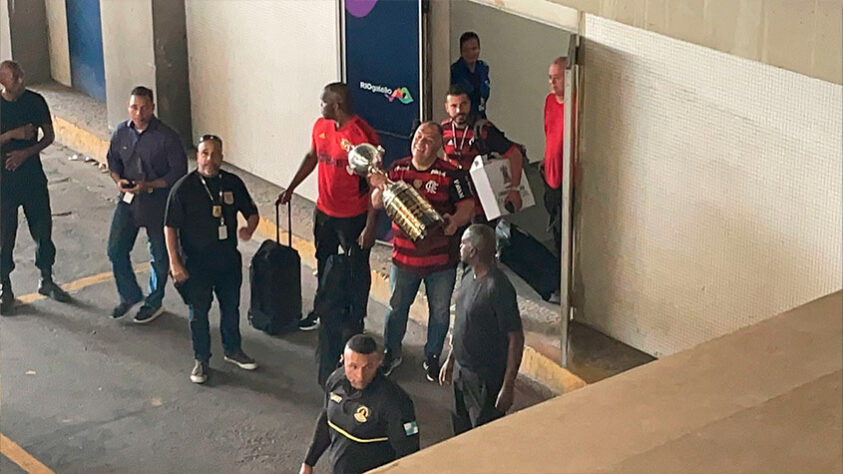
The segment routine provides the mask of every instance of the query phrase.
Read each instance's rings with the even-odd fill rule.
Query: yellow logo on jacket
[[[356,411],[354,415],[355,420],[359,422],[359,423],[363,423],[367,422],[370,412],[368,407],[361,405]]]

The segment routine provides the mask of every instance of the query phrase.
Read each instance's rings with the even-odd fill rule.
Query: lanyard
[[[211,192],[206,182],[204,177],[200,174],[200,180],[213,206],[220,206],[220,224],[221,226],[225,224],[224,215],[221,211],[221,204],[223,200],[223,193],[222,184],[220,181],[219,197],[219,201],[216,201],[213,197]]]
[[[466,137],[469,127],[467,126],[464,131],[458,148],[457,149],[457,154],[462,157],[463,154],[463,148],[465,144]],[[454,138],[456,144],[456,128],[453,121],[451,122],[452,134]]]

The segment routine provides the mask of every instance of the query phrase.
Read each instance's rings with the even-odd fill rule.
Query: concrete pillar
[[[0,0],[0,61],[7,60],[12,58],[11,51],[11,39],[9,21],[8,0]]]
[[[1,53],[3,59],[13,59],[19,63],[26,72],[28,82],[32,83],[50,80],[50,62],[48,46],[47,26],[45,6],[44,0],[2,0],[2,7],[3,12],[0,21],[3,25],[0,29]]]
[[[178,132],[186,145],[191,143],[191,128],[184,2],[163,0],[129,0],[125,1],[100,1],[103,30],[103,44],[107,97],[107,114],[110,127],[127,118],[126,104],[132,87],[142,85],[150,88],[155,92],[156,112],[158,117]]]
[[[152,15],[153,21],[156,86],[158,93],[157,107],[159,115],[166,123],[177,131],[186,145],[192,144],[191,136],[192,132],[187,43],[186,35],[185,2],[169,0],[152,0]]]

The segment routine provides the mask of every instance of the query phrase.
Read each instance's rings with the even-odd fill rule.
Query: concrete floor
[[[243,472],[296,472],[311,438],[313,424],[320,409],[321,391],[316,383],[313,351],[317,335],[312,332],[270,337],[251,328],[244,317],[248,304],[248,285],[243,286],[241,327],[245,350],[259,361],[260,369],[251,374],[222,361],[216,314],[212,309],[213,377],[205,387],[189,383],[188,376],[192,363],[186,308],[170,285],[164,304],[168,311],[151,325],[136,325],[127,320],[115,321],[108,315],[117,298],[104,248],[116,194],[110,179],[90,165],[66,159],[73,151],[54,145],[41,157],[49,179],[54,217],[54,237],[58,250],[55,278],[60,284],[96,276],[74,294],[75,303],[66,305],[43,299],[19,306],[16,316],[0,318],[0,367],[2,371],[0,432],[56,472]],[[450,392],[424,380],[421,368],[421,345],[424,340],[423,328],[411,322],[407,338],[409,357],[393,376],[414,398],[424,447],[450,437]],[[37,291],[37,272],[33,265],[34,247],[22,220],[15,255],[18,267],[11,277],[19,299]],[[549,393],[525,382],[518,385],[517,409],[548,399]],[[375,334],[381,334],[385,307],[370,301],[367,329]],[[302,268],[304,307],[309,309],[316,282],[310,268]],[[141,233],[133,256],[136,263],[146,262],[145,236]],[[245,268],[259,241],[241,244]],[[5,456],[0,456],[0,472],[22,472]],[[149,271],[138,271],[139,281],[143,287]],[[318,470],[327,472],[323,461]]]

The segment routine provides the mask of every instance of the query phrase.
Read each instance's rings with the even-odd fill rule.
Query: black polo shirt
[[[508,346],[508,333],[522,330],[515,289],[504,273],[495,266],[483,277],[475,280],[473,268],[466,272],[458,290],[453,335],[453,348],[455,359],[460,365],[478,374],[486,380],[497,383],[501,381],[506,369]]]
[[[333,473],[362,473],[419,450],[419,437],[413,403],[409,396],[395,383],[379,373],[365,389],[359,390],[352,387],[341,367],[331,375],[326,383],[325,405],[317,424],[316,431],[305,460],[308,465],[314,466],[325,450],[329,449]]]
[[[52,124],[51,115],[47,104],[42,95],[27,89],[16,101],[8,101],[0,96],[0,133],[4,133],[22,126],[29,124],[39,127]],[[39,154],[29,157],[14,171],[7,170],[5,166],[5,154],[11,151],[28,148],[38,143],[38,137],[28,140],[12,140],[5,145],[0,150],[0,179],[4,188],[7,187],[11,190],[20,186],[30,186],[34,184],[46,184],[46,179],[42,167]]]
[[[222,170],[213,178],[204,178],[195,170],[176,182],[169,195],[166,208],[165,225],[178,229],[181,246],[187,260],[213,259],[215,255],[227,254],[237,250],[237,213],[239,212],[246,218],[259,213],[241,178],[233,174]],[[219,239],[219,229],[222,220],[226,228],[226,239]],[[222,206],[222,217],[213,217],[214,205]]]

